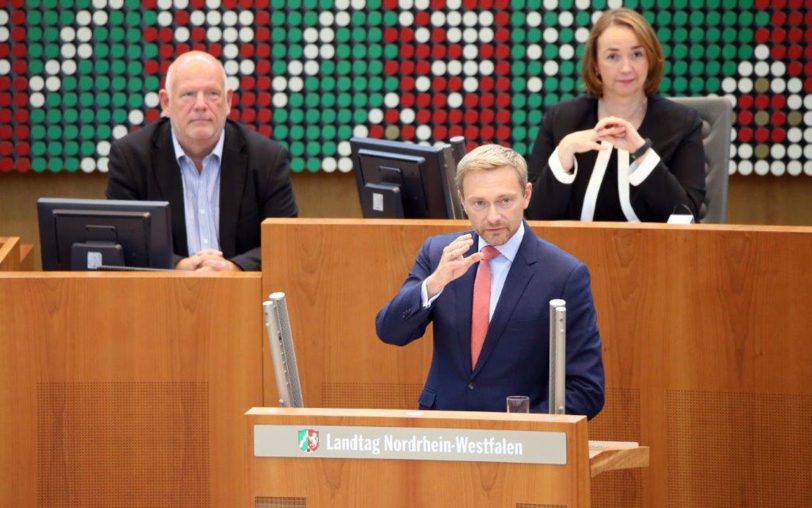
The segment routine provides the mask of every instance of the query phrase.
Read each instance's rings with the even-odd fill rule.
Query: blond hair
[[[528,173],[527,164],[524,158],[519,154],[510,148],[494,144],[486,144],[476,148],[463,157],[458,164],[455,176],[455,184],[461,194],[465,175],[471,172],[492,170],[508,166],[515,170],[521,188],[524,189],[528,181]]]

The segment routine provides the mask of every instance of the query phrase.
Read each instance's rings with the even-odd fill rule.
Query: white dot
[[[428,140],[431,138],[432,132],[430,127],[426,125],[419,125],[416,130],[416,135],[418,139],[423,140]]]
[[[796,127],[788,128],[787,135],[787,139],[792,143],[799,143],[802,139],[803,135],[801,129]]]
[[[786,154],[786,150],[784,146],[779,144],[774,144],[770,150],[771,156],[775,159],[782,159]]]
[[[29,86],[30,90],[35,91],[39,91],[43,89],[44,85],[44,79],[40,76],[32,76],[29,81]]]
[[[53,76],[46,79],[46,88],[48,91],[55,92],[61,89],[61,79],[55,76]]]
[[[81,42],[89,42],[92,38],[92,30],[87,27],[79,27],[76,32],[76,38]]]
[[[222,14],[222,23],[226,26],[232,26],[236,25],[239,19],[237,13],[233,11],[227,11]]]
[[[9,17],[8,12],[2,9],[0,9],[0,25],[4,25],[8,23],[9,19]]]
[[[321,167],[324,172],[330,173],[334,172],[337,168],[337,160],[332,157],[328,157],[323,159]]]
[[[463,99],[461,93],[454,92],[449,94],[447,99],[449,108],[455,109],[461,107],[463,104]]]
[[[157,6],[159,10],[167,10],[171,9],[173,4],[172,0],[158,0],[157,2]]]
[[[200,26],[206,23],[206,14],[202,11],[198,10],[194,10],[191,14],[189,18],[190,23],[194,26]]]
[[[324,10],[319,15],[319,24],[323,26],[329,26],[333,24],[334,20],[334,16],[332,12]]]
[[[548,76],[554,76],[558,73],[559,67],[558,62],[554,60],[547,60],[544,64],[543,69],[544,67],[544,73]]]
[[[171,13],[166,11],[158,13],[157,19],[158,25],[166,27],[172,25],[173,21],[173,17]]]
[[[479,15],[479,25],[485,27],[491,26],[494,22],[494,17],[492,11],[482,11]]]
[[[85,10],[81,10],[76,13],[75,22],[77,25],[84,26],[89,25],[92,21],[92,16],[89,11]],[[160,15],[158,18],[160,24]],[[171,19],[171,14],[169,14],[169,15]]]
[[[391,109],[396,108],[399,104],[399,94],[392,92],[385,94],[384,103],[386,107]]]
[[[542,50],[540,46],[536,44],[530,44],[527,49],[527,57],[532,60],[538,60],[542,55]]]
[[[61,68],[59,61],[55,60],[48,60],[45,65],[45,72],[51,75],[55,75],[59,73]]]
[[[340,172],[347,173],[351,171],[353,167],[352,164],[352,160],[349,158],[346,157],[339,159],[338,168]]]
[[[542,17],[540,13],[536,11],[532,11],[527,13],[526,24],[531,27],[537,27],[541,25],[542,21]]]
[[[75,60],[64,60],[61,66],[63,74],[68,75],[74,75],[77,69],[77,65]]]
[[[108,172],[109,159],[106,157],[102,157],[98,159],[97,164],[97,170],[104,173]]]
[[[753,83],[750,79],[746,78],[743,78],[739,80],[738,85],[738,90],[743,93],[748,93],[752,91],[753,87]]]
[[[446,22],[447,26],[454,27],[458,27],[462,22],[462,18],[461,14],[457,11],[451,11],[446,16]]]
[[[323,44],[320,48],[319,54],[322,59],[328,60],[333,58],[335,54],[335,47],[330,44]]]
[[[437,10],[431,14],[430,23],[435,27],[443,27],[446,23],[446,16],[444,12]]]
[[[812,145],[806,145],[803,150],[804,154],[805,159],[812,159]]]
[[[812,176],[812,161],[809,160],[804,163],[804,173],[808,176]]]
[[[754,56],[759,60],[765,60],[769,58],[770,54],[769,48],[765,44],[761,44],[756,46],[754,50]]]
[[[808,125],[812,125],[812,112],[807,111],[804,115],[803,120],[805,125],[810,126]]]
[[[589,9],[591,5],[591,0],[576,0],[575,3],[577,9],[584,10]]]
[[[446,35],[449,42],[454,43],[459,43],[462,39],[462,31],[457,28],[451,28],[447,30]]]
[[[239,49],[237,45],[233,44],[226,44],[223,48],[223,54],[226,59],[236,59],[239,54]]]
[[[463,81],[463,89],[470,93],[477,92],[479,87],[479,82],[476,78],[472,77],[466,77]]]
[[[291,60],[288,65],[288,73],[294,76],[302,75],[303,70],[303,63],[298,60]]]
[[[241,75],[253,75],[255,68],[255,63],[251,60],[247,59],[240,62],[239,68]]]
[[[145,105],[150,108],[158,107],[160,103],[160,98],[158,93],[154,92],[148,92],[144,98]]]
[[[768,174],[770,170],[770,164],[765,160],[757,160],[754,165],[754,172],[760,176],[764,176]]]
[[[463,66],[463,72],[468,76],[476,75],[478,71],[479,67],[475,61],[466,61]]]
[[[229,60],[224,63],[224,68],[227,75],[232,76],[239,72],[239,64],[233,60]]]
[[[415,31],[415,40],[419,43],[423,44],[429,42],[431,38],[431,33],[428,28],[424,27],[418,27]]]
[[[366,1],[364,0],[351,0],[351,5],[352,9],[357,10],[361,10],[365,9],[366,5]]]
[[[462,38],[465,43],[473,44],[478,42],[478,35],[479,37],[478,31],[474,28],[465,28],[462,33]]]
[[[753,71],[753,64],[748,61],[743,61],[739,63],[738,69],[738,73],[743,76],[750,76]]]
[[[801,174],[803,170],[802,164],[796,160],[792,160],[787,165],[787,172],[792,176],[797,176]]]
[[[804,130],[804,132],[803,137],[805,142],[810,143],[812,143],[812,128],[808,128]]]
[[[793,77],[788,80],[787,87],[790,92],[794,94],[799,93],[802,89],[803,85],[801,80],[795,77]]]
[[[447,65],[447,71],[449,75],[456,76],[460,75],[462,71],[463,67],[462,63],[458,60],[450,60]]]
[[[278,108],[281,108],[286,106],[288,102],[287,95],[283,93],[274,93],[272,99],[273,105]]]
[[[451,11],[457,11],[461,8],[462,2],[462,0],[448,0],[444,3],[446,4],[446,8]]]
[[[222,18],[220,11],[214,10],[206,12],[206,17],[208,25],[212,26],[216,26],[221,24]]]
[[[368,128],[364,125],[356,125],[353,129],[353,136],[358,137],[367,137],[369,133]]]
[[[753,171],[753,165],[751,161],[747,160],[742,160],[744,161],[740,161],[737,167],[738,173],[745,176],[750,175]]]
[[[550,43],[555,43],[558,39],[558,31],[554,28],[546,28],[543,32],[543,38],[545,42]]]
[[[781,176],[785,173],[786,169],[785,165],[783,161],[773,161],[770,165],[770,171],[773,175],[777,176]]]
[[[351,144],[346,140],[338,143],[337,147],[337,151],[340,156],[346,157],[351,155]]]
[[[786,81],[780,78],[775,78],[771,81],[770,86],[772,91],[777,94],[783,94],[786,88]]]
[[[560,58],[566,60],[570,60],[574,58],[575,54],[575,48],[569,44],[565,44],[560,47],[559,54]]]
[[[29,96],[29,102],[32,107],[39,108],[43,106],[45,102],[44,94],[37,92],[34,93]]]
[[[728,164],[728,174],[733,176],[736,172],[736,162],[732,160],[730,160]]]
[[[722,80],[721,86],[724,92],[731,93],[736,91],[737,84],[735,78],[727,77]]]
[[[238,18],[241,25],[245,26],[249,26],[253,24],[254,20],[254,13],[250,10],[244,10],[238,14]]]
[[[441,60],[435,60],[431,66],[431,71],[433,75],[438,76],[444,75],[447,71],[447,67],[445,62]]]
[[[491,60],[481,60],[479,67],[479,72],[483,75],[488,76],[494,73],[495,67]]]
[[[475,60],[478,56],[479,53],[478,46],[474,44],[467,44],[463,46],[463,57],[468,60]]]
[[[413,6],[413,1],[411,0],[398,0],[398,5],[400,9],[404,9],[407,10],[412,8]]]
[[[240,80],[234,76],[228,76],[226,82],[227,89],[234,91],[238,90],[240,87]]]
[[[789,109],[794,110],[801,109],[803,105],[803,101],[799,95],[794,94],[787,97],[787,105]]]
[[[415,79],[415,87],[418,91],[423,92],[430,90],[431,86],[431,81],[428,77],[424,76],[420,76]]]
[[[599,20],[603,13],[602,11],[595,11],[591,16],[591,22],[593,26]]]
[[[572,25],[574,21],[574,17],[571,11],[563,11],[559,16],[559,25],[566,27],[568,27]]]
[[[248,27],[244,27],[239,30],[239,39],[244,43],[248,43],[254,41],[254,30]]]
[[[808,95],[806,95],[803,100],[804,107],[807,109],[812,109],[812,94]]]
[[[615,9],[623,7],[623,0],[607,0],[607,5],[608,9]]]
[[[344,11],[336,13],[335,17],[335,21],[337,26],[347,26],[350,24],[351,18],[349,13]]]
[[[276,91],[284,91],[287,86],[287,79],[282,76],[275,76],[272,81],[272,89]]]
[[[318,58],[319,52],[319,47],[314,44],[307,44],[304,48],[303,52],[305,59],[314,59]]]
[[[80,166],[81,170],[86,173],[92,173],[95,169],[95,159],[88,157],[81,159]]]
[[[9,29],[3,26],[0,26],[0,41],[4,42],[8,40],[10,35]]]
[[[774,61],[771,65],[771,71],[772,75],[777,76],[783,76],[786,72],[786,66],[783,62],[779,61]]]
[[[188,28],[184,26],[180,26],[175,29],[174,35],[174,39],[179,42],[185,42],[189,40],[190,36],[190,32]]]
[[[302,33],[302,37],[305,43],[312,43],[317,42],[319,37],[319,33],[318,29],[311,27],[305,29]]]
[[[63,27],[60,31],[60,35],[61,39],[65,42],[74,42],[76,35],[76,31],[71,27]]]
[[[541,79],[537,77],[532,77],[527,80],[527,87],[528,91],[535,93],[541,91],[542,87],[542,83],[543,83]]]
[[[558,8],[558,1],[556,0],[544,0],[543,4],[544,8],[544,10],[554,10]]]
[[[123,125],[116,125],[112,131],[113,139],[120,139],[128,134],[128,128]],[[133,125],[140,125],[143,121],[143,114],[139,110],[140,116],[140,121],[136,123],[133,123]],[[132,118],[134,117],[131,112],[129,116]],[[139,119],[136,115],[134,119]]]
[[[576,29],[575,34],[575,38],[577,42],[581,43],[585,43],[587,41],[589,34],[589,30],[584,27],[580,27]]]
[[[311,75],[309,76],[318,75],[320,67],[318,61],[314,60],[310,60],[305,63],[304,67],[304,71],[306,75]]]
[[[791,159],[799,159],[803,156],[803,151],[800,145],[796,144],[790,144],[787,150],[787,156]]]
[[[322,28],[319,32],[319,38],[322,42],[329,43],[333,42],[335,38],[335,31],[331,28]]]
[[[725,99],[730,103],[732,108],[735,108],[737,104],[737,96],[730,94],[724,96]]]
[[[489,43],[493,41],[494,37],[494,31],[490,28],[482,28],[479,32],[479,36],[480,42]]]
[[[409,108],[404,108],[400,114],[400,118],[402,122],[406,124],[410,124],[414,122],[415,118],[415,113],[413,109]]]
[[[186,9],[188,6],[188,0],[174,0],[174,7],[179,10]]]
[[[414,22],[414,17],[412,13],[408,11],[404,11],[400,13],[398,19],[400,25],[406,27],[411,27]]]
[[[743,143],[739,145],[738,150],[739,157],[743,159],[747,159],[751,158],[753,154],[753,149],[751,144]]]
[[[300,92],[303,88],[304,83],[302,79],[298,77],[290,77],[288,84],[289,89],[294,92]]]
[[[375,124],[379,124],[383,122],[384,118],[384,114],[382,110],[378,108],[374,108],[369,111],[368,116],[370,123]]]
[[[222,32],[220,28],[216,26],[212,26],[207,29],[206,35],[207,33],[207,39],[214,42],[220,41],[222,38]]]

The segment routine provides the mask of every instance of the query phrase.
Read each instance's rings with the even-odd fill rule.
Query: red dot
[[[481,91],[490,91],[494,89],[494,79],[490,77],[486,76],[481,78],[479,83],[479,87]]]
[[[786,133],[784,129],[777,128],[772,130],[771,137],[772,141],[776,143],[779,143],[784,141],[786,136]]]
[[[458,109],[454,109],[449,112],[449,122],[452,124],[458,124],[462,123],[463,117],[463,113],[462,111]]]
[[[778,95],[776,95],[772,97],[771,102],[771,107],[774,109],[783,109],[786,104],[786,100],[784,96]]]
[[[509,79],[502,77],[501,77],[497,79],[496,88],[497,91],[502,92],[508,91],[510,87],[510,83]]]
[[[27,46],[24,44],[15,44],[12,48],[12,52],[13,56],[19,58],[23,58],[27,56]]]
[[[257,89],[259,90],[266,91],[271,89],[272,82],[270,78],[266,77],[261,77],[257,79]],[[270,96],[271,95],[265,94],[266,95],[270,98]]]
[[[510,95],[506,94],[499,94],[497,98],[497,105],[502,108],[507,108],[510,106],[511,100]]]
[[[393,28],[389,28],[385,29],[383,37],[385,42],[392,43],[397,41],[398,39],[398,30],[397,30]]]
[[[475,9],[480,6],[478,6],[478,0],[464,0],[463,2],[463,6],[467,9]]]
[[[406,108],[410,108],[414,106],[416,99],[415,94],[405,94],[400,97],[399,103],[401,107]]]
[[[178,55],[185,53],[191,50],[190,46],[188,44],[184,43],[180,43],[176,46],[175,50]]]
[[[415,53],[415,47],[411,45],[407,44],[403,44],[400,48],[399,55],[402,58],[406,59],[413,58]]]
[[[12,101],[12,97],[11,94],[7,93],[0,93],[0,107],[6,107],[10,105]]]
[[[494,102],[494,95],[490,93],[485,93],[481,95],[480,100],[480,106],[484,108],[489,108],[493,106]]]
[[[239,53],[242,58],[250,58],[253,56],[254,50],[254,46],[251,44],[244,44],[239,48]]]
[[[748,109],[752,107],[754,101],[752,96],[747,94],[739,95],[738,102],[738,106],[743,109]]]
[[[447,87],[447,80],[443,77],[434,77],[432,80],[432,90],[439,92],[445,91]]]
[[[788,17],[788,24],[791,26],[797,26],[801,24],[803,20],[803,16],[800,12],[796,11],[791,11]]]
[[[219,59],[222,53],[222,46],[218,43],[214,42],[216,43],[210,43],[208,47],[208,52],[213,56]]]
[[[507,110],[499,110],[496,115],[496,117],[497,123],[502,124],[507,124],[509,123],[511,119],[510,114]]]
[[[417,26],[428,26],[430,22],[430,14],[426,11],[418,11],[414,17],[414,24]]]
[[[408,28],[402,28],[400,31],[399,39],[404,42],[412,42],[414,39],[414,32],[412,29]]]
[[[16,167],[18,172],[24,173],[29,171],[31,166],[30,165],[30,160],[27,158],[21,158],[17,160],[17,162]]]
[[[15,151],[18,157],[23,156],[27,156],[30,152],[30,147],[29,143],[25,142],[17,142],[15,145]]]
[[[766,95],[760,94],[758,95],[757,95],[755,99],[755,103],[756,109],[762,110],[767,108],[769,104],[769,99]]]
[[[240,122],[241,121],[240,116],[240,111],[236,109],[232,109],[227,117],[231,120],[236,122]]]
[[[485,9],[491,9],[493,6],[493,0],[480,0],[479,5],[480,8],[484,10]]]
[[[788,65],[787,70],[788,75],[795,77],[801,75],[803,71],[803,66],[797,61],[793,61]]]
[[[254,123],[256,120],[256,110],[252,109],[244,109],[243,112],[242,117],[242,121],[248,123]]]
[[[439,125],[438,126],[434,126],[433,131],[433,135],[434,139],[439,140],[443,140],[447,138],[448,134],[448,130],[445,126]]]
[[[271,65],[270,61],[264,59],[258,61],[256,65],[256,71],[255,69],[256,74],[261,75],[269,75],[271,72]]]
[[[808,25],[812,24],[812,10],[809,10],[804,17],[804,22],[807,26]]]
[[[0,90],[7,90],[11,88],[11,80],[9,77],[5,76],[0,76]]]
[[[441,59],[445,57],[446,51],[446,47],[440,44],[432,45],[431,52],[431,57],[434,59]]]
[[[15,109],[14,115],[14,119],[16,123],[24,124],[29,121],[29,114],[27,109]]]
[[[0,44],[0,58],[5,58],[9,55],[10,51],[9,45],[5,44]]]
[[[13,134],[13,130],[12,130],[11,126],[5,125],[4,126],[0,126],[0,139],[11,139]]]
[[[741,141],[745,143],[749,143],[753,138],[753,133],[752,129],[748,128],[740,128],[737,133],[737,138]]]
[[[445,8],[445,0],[431,0],[431,5],[432,9],[436,10]]]
[[[760,28],[756,30],[755,34],[755,38],[756,42],[760,43],[764,43],[768,41],[769,37],[769,31],[765,28]]]
[[[448,87],[450,91],[460,91],[462,88],[462,84],[463,84],[462,80],[458,77],[450,77]]]
[[[163,63],[167,63],[166,64],[167,69],[174,54],[174,47],[166,45],[168,46],[161,46],[159,50],[159,56],[165,61],[161,64],[163,69]]]
[[[11,110],[7,109],[3,109],[1,110],[0,111],[0,122],[5,123],[10,123],[12,118],[12,114]]]
[[[450,59],[461,59],[463,51],[462,50],[462,46],[458,44],[452,44],[448,46],[447,52]]]
[[[24,93],[14,94],[14,105],[17,107],[24,107],[28,105],[28,94]]]
[[[506,61],[498,61],[495,66],[495,74],[502,76],[510,74],[510,64]]]
[[[479,99],[477,95],[469,93],[467,93],[464,97],[464,103],[465,107],[470,108],[474,108],[478,105]]]
[[[415,86],[415,79],[409,76],[404,76],[401,80],[401,87],[403,91],[409,91],[413,90]]]
[[[464,132],[465,132],[464,136],[471,142],[478,145],[475,141],[479,139],[479,130],[477,126],[467,126]]]
[[[428,75],[431,71],[431,67],[430,63],[426,60],[419,60],[416,65],[416,73],[419,75]]]
[[[777,28],[772,31],[771,38],[774,44],[775,43],[780,43],[786,40],[786,33],[785,29]]]
[[[485,59],[489,59],[493,57],[494,53],[494,47],[489,44],[485,44],[479,47],[479,57]]]
[[[786,116],[783,111],[774,111],[771,116],[771,125],[774,127],[784,125],[786,122]]]
[[[495,31],[494,40],[498,43],[504,44],[510,40],[510,35],[508,31],[503,29],[500,29]]]
[[[403,125],[401,129],[401,135],[403,139],[408,140],[413,140],[415,137],[415,127],[411,125]]]
[[[206,30],[200,27],[196,27],[191,30],[190,35],[191,40],[197,43],[204,42],[206,39]]]
[[[483,125],[481,129],[480,134],[482,140],[491,142],[493,141],[495,132],[493,127],[489,125]]]
[[[436,124],[445,124],[448,118],[448,114],[446,110],[435,110],[432,114],[432,121]]]
[[[508,58],[510,53],[510,49],[509,46],[502,44],[498,45],[497,45],[495,54],[497,59],[504,59]]]
[[[445,94],[437,94],[433,96],[432,102],[435,108],[445,108],[447,104],[447,98]]]
[[[393,75],[397,74],[399,67],[398,62],[393,60],[388,60],[384,65],[384,71],[386,75]]]
[[[271,126],[266,124],[264,125],[260,125],[258,131],[262,136],[269,137],[273,137],[273,130]]]
[[[464,118],[464,122],[467,124],[472,124],[476,123],[479,119],[478,113],[476,109],[470,109],[465,111]]]
[[[157,0],[142,0],[141,4],[143,8],[148,9],[152,9],[156,8]],[[192,3],[194,3],[195,0],[192,0]],[[201,4],[203,0],[200,0]],[[192,8],[196,6],[192,5]]]
[[[484,124],[491,124],[494,122],[495,118],[495,113],[490,109],[485,109],[487,110],[483,110],[480,114],[480,121]]]
[[[804,75],[812,75],[812,62],[808,62],[804,64]],[[794,62],[792,63],[796,63],[798,62]]]
[[[464,131],[463,130],[462,126],[458,125],[452,125],[448,130],[448,137],[453,137],[462,135]],[[466,151],[470,149],[470,147],[466,147]]]
[[[766,142],[769,138],[769,130],[766,128],[761,127],[763,128],[760,128],[756,129],[755,136],[756,141],[761,142]]]
[[[145,116],[147,121],[149,122],[153,122],[157,121],[160,117],[161,112],[157,109],[151,109],[146,112]]]
[[[416,113],[416,120],[418,124],[424,125],[430,123],[431,119],[431,112],[426,109],[422,109]]]
[[[494,19],[495,25],[501,27],[506,27],[509,23],[509,15],[505,10],[501,10],[495,14]]]
[[[30,134],[29,129],[27,125],[18,125],[16,128],[16,134],[18,139],[28,139]]]
[[[795,60],[800,59],[803,54],[803,50],[800,45],[794,44],[789,47],[788,51],[788,55],[790,59]],[[812,51],[812,46],[809,46],[810,53]]]
[[[25,41],[26,37],[26,32],[24,28],[20,27],[16,27],[11,30],[11,39],[15,41]]]
[[[240,7],[243,9],[249,9],[253,7],[253,0],[240,0]]]
[[[786,49],[785,47],[780,45],[775,45],[771,50],[771,55],[773,59],[783,59],[786,53]]]
[[[13,168],[13,162],[12,160],[7,158],[2,158],[4,159],[0,159],[0,171],[6,172],[10,172]]]
[[[240,100],[240,104],[246,107],[252,107],[256,102],[256,97],[254,93],[248,91],[244,91]]]
[[[18,91],[23,91],[27,90],[28,86],[28,80],[22,77],[18,77],[13,80],[14,89]]]
[[[802,6],[803,2],[803,0],[790,0],[789,3],[789,7],[793,9],[798,9]]]
[[[431,55],[431,47],[427,45],[422,44],[417,46],[415,52],[415,56],[419,59],[428,59]]]
[[[264,92],[260,92],[257,97],[257,102],[260,107],[267,107],[271,105],[272,101],[272,97],[270,93]]]
[[[13,153],[13,145],[9,142],[3,142],[1,143],[0,144],[0,155],[9,156]]]
[[[384,134],[384,131],[383,126],[379,125],[374,125],[370,127],[369,132],[370,137],[377,138],[382,138]]]
[[[426,108],[430,106],[432,102],[432,98],[429,94],[423,93],[417,96],[416,103],[417,107]]]
[[[269,25],[270,21],[270,15],[267,8],[260,7],[258,2],[255,11],[255,25],[261,27],[265,27]]]
[[[143,35],[144,41],[148,42],[152,42],[157,40],[158,36],[158,32],[157,28],[153,27],[145,27],[143,31]]]
[[[188,11],[184,10],[176,10],[174,17],[174,25],[187,25],[189,21],[189,16]]]
[[[446,30],[439,28],[433,28],[431,34],[431,41],[436,44],[442,44],[446,42]]]
[[[386,111],[385,115],[385,119],[386,123],[393,124],[399,121],[399,113],[397,110],[391,109]]]
[[[771,17],[771,25],[778,26],[786,24],[786,13],[780,10],[774,10],[774,11]],[[776,1],[773,6],[774,9],[780,9],[775,5]]]
[[[791,29],[790,29],[788,34],[788,38],[791,42],[796,43],[801,42],[803,38],[803,31],[797,28],[793,28]]]
[[[500,125],[497,129],[496,137],[501,141],[510,139],[511,135],[511,130],[508,126],[504,125]]]

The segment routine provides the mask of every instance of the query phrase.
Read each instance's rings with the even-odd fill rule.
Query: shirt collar
[[[521,221],[518,229],[510,239],[502,245],[498,246],[494,246],[498,251],[512,263],[515,258],[522,241],[525,232],[524,221]],[[478,242],[478,250],[480,251],[488,244],[480,235]]]
[[[171,130],[171,135],[174,149],[175,157],[178,162],[184,157],[191,161],[191,159],[185,152],[180,144],[173,127]],[[221,133],[218,141],[213,149],[206,157],[210,157],[212,155],[216,156],[218,162],[222,161],[222,155],[224,143],[225,129],[222,129]]]

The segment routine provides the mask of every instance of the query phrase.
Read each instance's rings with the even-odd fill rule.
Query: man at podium
[[[507,395],[528,395],[532,412],[548,413],[549,341],[549,300],[564,299],[567,307],[566,378],[566,413],[594,417],[604,405],[604,375],[599,334],[587,267],[573,256],[536,236],[522,218],[532,193],[524,158],[511,149],[496,145],[483,145],[466,155],[457,165],[456,186],[473,231],[435,236],[426,240],[400,291],[375,317],[378,337],[386,343],[403,346],[423,336],[428,323],[433,323],[434,349],[429,375],[418,401],[421,409],[489,411],[504,411]]]

